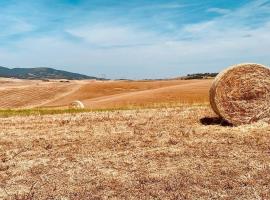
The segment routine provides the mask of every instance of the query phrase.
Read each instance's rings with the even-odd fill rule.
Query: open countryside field
[[[69,104],[76,100],[81,100],[87,109],[99,109],[122,108],[138,106],[145,107],[161,104],[180,104],[184,103],[193,104],[202,104],[208,102],[208,92],[212,80],[179,80],[157,81],[74,81],[64,82],[59,80],[50,82],[9,79],[2,79],[0,87],[0,108],[4,109],[13,108],[33,108],[37,107],[54,108],[68,108]]]
[[[183,107],[95,112],[54,115],[0,118],[0,199],[270,199],[270,128],[268,124],[264,123],[234,127],[219,124],[218,120],[212,121],[213,125],[206,125],[212,120],[202,120],[206,117],[216,117],[208,106],[187,106]],[[205,121],[204,125],[200,121]]]
[[[65,109],[73,100],[81,100],[87,108],[78,113],[65,110],[63,114],[53,114],[21,116],[16,114],[8,116],[0,115],[0,199],[158,199],[270,199],[270,125],[262,122],[234,127],[218,118],[209,107],[208,98],[208,91],[212,80],[195,80],[147,81],[74,81],[66,82],[54,81],[50,82],[2,79],[0,87],[1,100],[0,105],[1,109],[14,108],[22,108]],[[88,109],[98,110],[89,112]]]
[[[270,200],[270,0],[92,0],[0,0],[0,200]]]

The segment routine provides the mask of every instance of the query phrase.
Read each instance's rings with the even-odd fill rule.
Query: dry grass
[[[231,67],[220,73],[216,78],[211,88],[210,93],[210,100],[213,110],[219,115],[225,119],[236,125],[242,124],[246,124],[255,122],[259,120],[264,120],[270,123],[270,69],[264,66],[257,64],[240,64]]]
[[[1,98],[0,103],[0,108],[4,109],[25,108],[30,108],[39,106],[47,103],[55,99],[62,98],[71,92],[79,86],[75,83],[71,83],[49,82],[44,83],[39,81],[24,81],[20,82],[16,81],[17,82],[10,82],[1,84],[0,89],[0,94]]]
[[[0,108],[3,109],[20,109],[41,107],[44,108],[63,109],[68,108],[71,103],[77,100],[81,101],[87,109],[110,109],[130,107],[147,107],[158,104],[171,103],[169,104],[184,103],[191,104],[208,102],[208,93],[212,80],[179,80],[157,81],[74,81],[67,83],[60,82],[59,80],[48,82],[37,81],[17,80],[7,79],[1,80],[0,78]]]
[[[139,110],[129,110],[109,112],[74,113],[54,115],[30,116],[25,117],[19,116],[0,119],[0,199],[123,199],[270,199],[270,126],[263,122],[235,127],[220,125],[221,121],[209,118],[201,119],[207,116],[215,117],[210,108],[203,106],[194,106],[190,107],[167,108]],[[200,119],[204,124],[215,123],[212,125],[202,125]]]
[[[6,93],[0,105],[6,105],[7,99],[13,100],[8,107],[32,107],[38,105],[52,106],[51,110],[43,108],[16,110],[0,110],[0,199],[160,199],[270,199],[270,125],[263,122],[235,127],[217,118],[210,108],[202,104],[207,102],[211,80],[171,81],[151,81],[147,82],[133,81],[100,82],[78,81],[67,83],[47,83],[3,80],[3,84],[0,88],[0,95]],[[77,99],[81,100],[86,105],[86,109],[63,109],[71,102]]]
[[[88,99],[83,101],[86,106],[87,104],[89,108],[97,109],[104,108],[102,109],[111,108],[119,108],[131,106],[148,107],[155,104],[162,104],[166,103],[170,104],[189,104],[208,103],[209,101],[208,93],[212,80],[193,80],[189,82],[182,81],[181,84],[177,85],[162,87],[154,89],[149,89],[141,91],[133,92],[127,92],[119,94],[99,97],[99,98]]]
[[[210,88],[211,80],[170,80],[168,81],[105,81],[87,82],[83,82],[82,86],[78,90],[73,93],[69,95],[65,96],[65,98],[61,98],[49,103],[48,105],[55,106],[63,105],[67,105],[71,102],[78,99],[84,102],[85,101],[92,100],[105,97],[109,97],[113,95],[118,95],[137,92],[144,91],[150,91],[155,89],[164,88],[172,86],[177,86],[189,84],[197,84],[198,87],[201,83],[208,82],[207,90]],[[206,97],[208,95],[206,91]]]

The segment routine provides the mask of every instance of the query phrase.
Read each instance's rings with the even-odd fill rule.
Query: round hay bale
[[[82,109],[86,107],[84,105],[81,101],[77,100],[75,101],[73,101],[70,105],[69,107],[75,109]]]
[[[211,106],[215,113],[229,122],[235,125],[247,124],[261,120],[265,121],[270,123],[270,69],[262,65],[258,64],[246,63],[248,64],[241,64],[230,67],[224,71],[219,74],[215,79],[211,87],[210,92],[210,102]]]

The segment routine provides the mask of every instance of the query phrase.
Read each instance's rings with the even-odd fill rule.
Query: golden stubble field
[[[96,112],[73,114],[34,116],[20,117],[16,116],[0,119],[0,199],[270,199],[270,129],[269,124],[260,122],[255,124],[232,127],[219,121],[208,106],[184,106],[175,108],[137,109],[131,110]]]
[[[0,79],[0,109],[37,108],[35,107],[58,109],[66,109],[74,101],[79,100],[89,109],[109,109],[116,108],[139,107],[147,107],[160,104],[181,104],[186,103],[190,104],[199,103],[204,103],[208,102],[208,93],[212,80],[181,80],[147,81],[95,81],[91,80],[75,81],[71,81],[67,82],[59,80],[51,80],[47,82],[36,80]]]
[[[59,80],[50,82],[0,79],[0,108],[5,109],[23,108],[64,109],[74,100],[81,100],[88,110],[83,113],[73,113],[63,109],[64,114],[43,114],[36,112],[24,117],[25,111],[13,113],[7,109],[7,115],[0,115],[0,199],[17,199],[21,200],[36,199],[270,199],[270,125],[262,122],[234,127],[219,119],[209,107],[208,98],[208,91],[212,80],[205,80],[137,81],[76,81],[64,82]],[[103,109],[103,111],[88,112],[92,109]],[[120,108],[125,110],[110,110]],[[157,107],[152,109],[146,107]]]

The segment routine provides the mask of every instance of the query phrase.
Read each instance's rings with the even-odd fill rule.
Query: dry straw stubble
[[[270,122],[270,69],[260,64],[247,63],[245,64],[240,64],[230,67],[219,74],[214,81],[211,87],[210,92],[210,102],[212,107],[216,114],[217,114],[235,125],[247,124],[261,120],[268,122]]]

